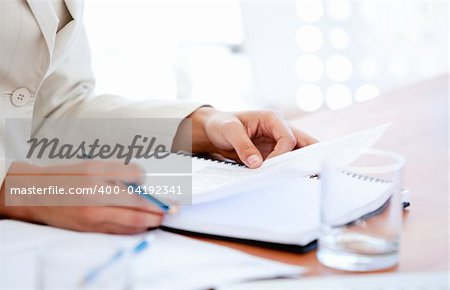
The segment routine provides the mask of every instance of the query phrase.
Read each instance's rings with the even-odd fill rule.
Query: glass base
[[[364,271],[372,271],[379,270],[387,268],[392,267],[398,264],[399,259],[398,252],[390,253],[386,254],[370,255],[364,255],[346,252],[332,250],[325,247],[320,247],[317,253],[317,257],[320,262],[324,265],[331,268],[342,270],[363,272]]]

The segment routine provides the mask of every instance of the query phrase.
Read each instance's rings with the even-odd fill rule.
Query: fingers
[[[160,216],[164,215],[164,211],[160,208],[152,203],[142,198],[137,198],[135,203],[130,203],[130,205],[127,204],[124,208],[133,209],[137,211],[147,212],[147,213],[159,215]]]
[[[224,134],[225,138],[232,146],[235,150],[240,159],[244,164],[250,168],[256,168],[261,166],[263,161],[261,154],[257,148],[253,143],[247,133],[243,125],[240,121],[232,121],[224,125],[225,130]]]
[[[268,122],[268,125],[264,126],[269,128],[268,134],[274,139],[276,143],[274,148],[272,152],[266,158],[271,158],[293,150],[297,146],[297,141],[291,129],[282,118],[281,118],[275,113],[269,113],[263,122]]]
[[[88,207],[78,206],[65,206],[59,207],[57,206],[53,207],[34,207],[34,215],[31,220],[50,225],[62,228],[84,232],[95,232],[119,234],[134,234],[146,231],[151,228],[158,227],[161,223],[163,217],[162,214],[157,214],[136,210],[132,208],[108,207],[86,206]]]
[[[162,213],[152,213],[145,211],[136,210],[132,208],[120,207],[98,207],[97,210],[97,218],[100,223],[110,223],[125,227],[144,228],[149,228],[156,227],[160,225],[163,217]]]
[[[75,229],[81,231],[121,234],[133,234],[146,231],[150,228],[158,227],[161,223],[163,217],[162,213],[151,213],[144,211],[137,210],[133,208],[123,207],[72,207],[64,214],[71,216],[75,223],[71,226],[67,223],[58,226]],[[58,212],[64,208],[62,207],[56,207],[52,209]]]
[[[106,223],[101,226],[91,231],[112,234],[118,234],[125,235],[142,233],[143,232],[148,231],[147,227],[142,228],[136,227],[128,227],[119,225],[112,223]]]
[[[258,118],[259,125],[263,130],[263,137],[273,140],[274,145],[268,144],[274,149],[268,150],[263,154],[263,146],[267,141],[260,144],[252,141],[245,128],[247,118],[240,118],[241,122],[230,121],[224,128],[224,135],[227,141],[231,144],[240,160],[246,165],[251,168],[256,168],[261,166],[263,160],[277,156],[290,151],[316,143],[317,140],[298,129],[290,125],[276,113],[270,111],[268,112],[260,112]]]
[[[266,135],[271,138],[275,141],[275,145],[270,153],[267,158],[271,158],[293,150],[299,148],[307,146],[313,144],[318,141],[307,134],[298,129],[294,127],[289,125],[287,121],[283,119],[280,115],[271,111],[261,113],[260,122],[262,122],[263,127]]]
[[[261,166],[264,159],[274,157],[301,147],[316,143],[316,140],[303,132],[289,125],[287,121],[274,112],[270,111],[238,112],[233,114],[216,111],[203,120],[203,129],[209,141],[208,145],[198,152],[207,153],[217,152],[225,157],[241,161],[250,168],[257,168]]]
[[[297,128],[293,126],[290,126],[291,129],[296,139],[297,145],[296,144],[296,149],[311,145],[316,143],[319,142],[318,140],[314,138]]]
[[[42,219],[37,219],[46,224],[68,229],[86,232],[95,232],[119,234],[134,234],[146,231],[151,228],[159,227],[163,217],[163,213],[152,213],[135,208],[129,207],[101,206],[71,206],[67,207],[38,207],[37,211],[45,211],[41,213]]]

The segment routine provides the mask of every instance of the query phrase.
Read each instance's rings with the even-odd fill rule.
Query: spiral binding
[[[358,174],[348,171],[342,171],[342,173],[353,178],[354,178],[365,181],[379,183],[391,183],[391,181],[385,180],[378,178],[362,175]]]
[[[172,153],[181,156],[209,162],[219,164],[226,164],[243,168],[247,167],[243,164],[242,164],[229,160],[220,160],[214,159],[205,155],[192,155],[191,153],[179,151],[180,152]],[[342,171],[345,175],[365,181],[379,183],[390,183],[390,181],[368,176],[358,174],[353,172],[347,171]],[[312,179],[319,180],[320,178],[320,174],[311,174],[313,175],[305,176],[306,177]]]
[[[221,164],[226,164],[234,166],[243,167],[245,167],[245,165],[229,160],[220,160],[214,159],[205,155],[194,155],[190,153],[186,152],[178,151],[180,152],[172,153],[174,154],[185,157],[188,157],[193,159],[207,161],[212,163]]]
[[[180,152],[173,153],[184,157],[189,157],[193,159],[205,161],[213,163],[220,164],[235,166],[241,168],[248,168],[243,164],[241,164],[234,161],[228,160],[220,160],[214,159],[210,157],[202,155],[193,155],[189,153],[180,151]],[[318,174],[311,174],[313,175],[304,176],[311,179],[320,179],[320,175]]]

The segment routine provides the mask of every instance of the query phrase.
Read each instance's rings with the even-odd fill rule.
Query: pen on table
[[[87,272],[79,284],[80,286],[84,286],[88,284],[93,282],[103,271],[118,261],[127,254],[127,251],[121,248],[114,253],[110,258],[101,264],[93,268]],[[148,235],[139,241],[131,250],[131,254],[138,254],[150,246],[150,242],[155,237],[152,235]]]

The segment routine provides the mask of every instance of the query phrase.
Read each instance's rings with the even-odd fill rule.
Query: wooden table
[[[397,267],[385,270],[384,272],[401,271],[448,271],[448,207],[449,203],[448,196],[448,91],[449,75],[441,77],[403,89],[397,90],[366,102],[356,104],[348,108],[336,111],[325,110],[294,120],[296,124],[320,140],[325,140],[391,121],[392,125],[374,147],[398,152],[406,157],[405,187],[411,191],[411,207],[405,214],[402,233],[400,263]],[[329,269],[319,264],[314,251],[304,255],[271,250],[229,242],[201,239],[240,250],[259,256],[279,261],[308,267],[310,276],[348,273]]]

